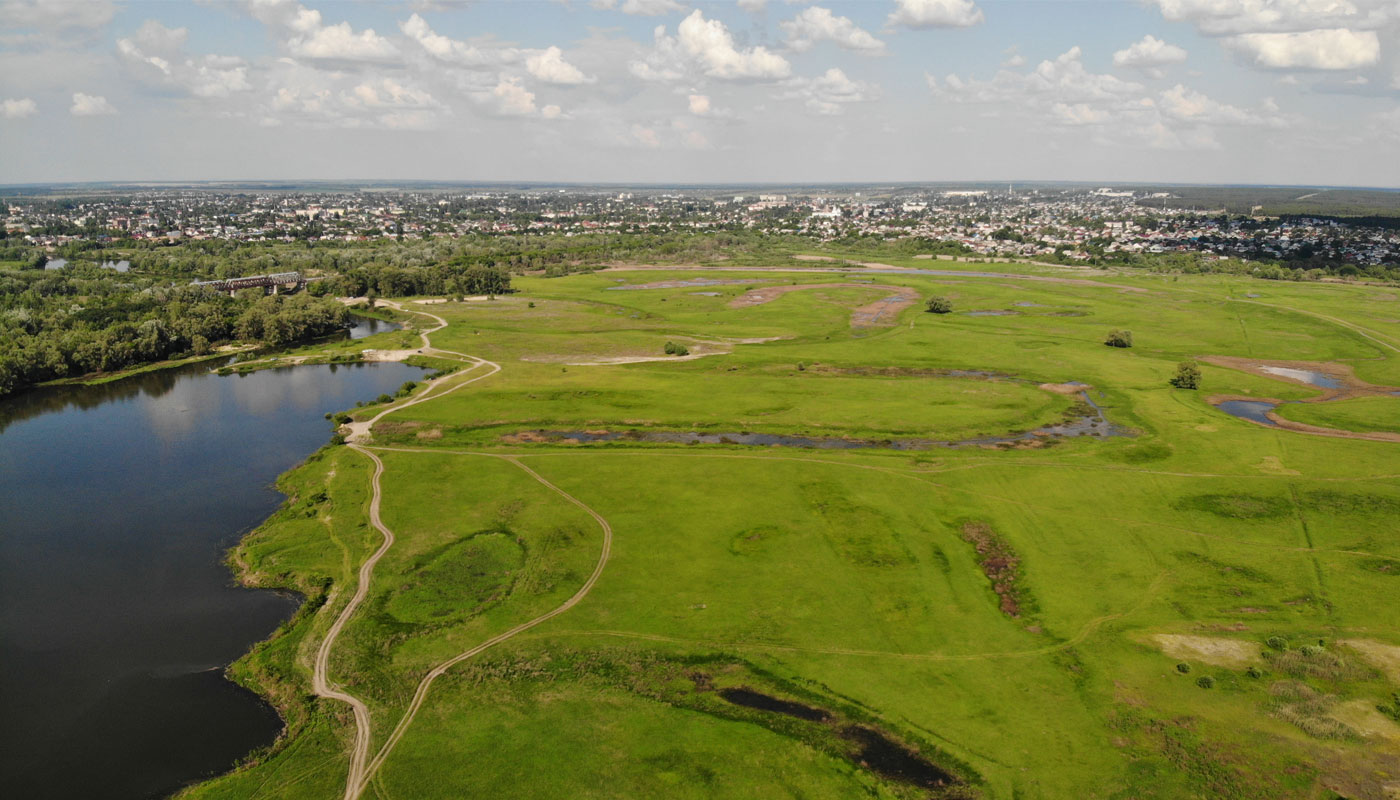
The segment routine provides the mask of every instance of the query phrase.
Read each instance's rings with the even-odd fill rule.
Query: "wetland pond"
[[[943,447],[992,446],[1060,437],[1067,438],[1085,436],[1103,438],[1130,435],[1107,420],[1101,408],[1091,400],[1085,391],[1078,396],[1090,412],[1045,425],[1024,433],[957,440],[938,440],[927,438],[907,438],[875,440],[746,432],[706,433],[691,431],[649,431],[645,430],[585,431],[536,430],[529,433],[533,441],[550,441],[582,444],[617,441],[662,443],[667,444],[714,444],[851,450],[856,449],[926,450]]]
[[[276,477],[326,443],[332,433],[323,413],[345,409],[421,377],[423,370],[396,363],[305,366],[264,370],[241,376],[216,376],[208,362],[133,376],[103,385],[42,388],[0,402],[0,728],[0,782],[7,796],[27,798],[140,798],[166,796],[185,784],[228,769],[252,749],[272,743],[283,723],[261,699],[225,679],[223,669],[293,614],[299,599],[285,594],[239,588],[223,560],[226,549],[277,509],[283,497],[272,487]]]

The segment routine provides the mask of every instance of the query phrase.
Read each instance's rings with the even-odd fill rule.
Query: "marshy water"
[[[1262,401],[1229,400],[1216,404],[1219,409],[1233,416],[1269,426],[1278,426],[1275,422],[1267,417],[1267,413],[1277,407],[1278,403]]]
[[[286,594],[238,588],[222,559],[227,548],[273,512],[282,500],[272,481],[327,441],[332,431],[322,415],[393,390],[423,371],[397,363],[302,366],[220,377],[205,363],[140,375],[100,386],[41,389],[0,402],[0,706],[0,785],[11,798],[142,798],[166,795],[189,782],[227,769],[250,750],[273,742],[282,724],[269,705],[225,679],[221,670],[292,614],[299,600]]]
[[[923,450],[945,447],[991,446],[1043,439],[1089,436],[1102,438],[1129,435],[1107,420],[1101,408],[1090,399],[1087,392],[1080,392],[1080,399],[1090,411],[1022,433],[1000,436],[980,437],[957,440],[939,440],[928,438],[859,439],[746,432],[705,433],[693,431],[657,431],[635,430],[609,431],[579,431],[539,430],[531,433],[540,440],[579,443],[589,443],[619,441],[693,445],[698,444],[715,444],[848,450],[861,449]]]

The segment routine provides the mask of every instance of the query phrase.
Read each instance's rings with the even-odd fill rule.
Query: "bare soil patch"
[[[1039,384],[1037,388],[1057,394],[1068,395],[1076,395],[1086,391],[1092,387],[1088,384],[1073,382],[1068,383],[1049,383]]]
[[[1166,655],[1176,659],[1200,661],[1212,665],[1233,668],[1243,668],[1261,661],[1260,646],[1253,641],[1226,638],[1173,634],[1156,634],[1151,637]]]
[[[886,297],[853,309],[850,321],[851,327],[887,327],[893,325],[900,312],[917,302],[919,298],[918,292],[910,287],[882,286],[877,284],[823,283],[766,287],[750,291],[730,301],[728,307],[732,309],[744,309],[768,303],[790,292],[815,289],[849,288],[880,289],[890,292]]]
[[[978,564],[990,582],[999,599],[999,605],[1002,612],[1012,618],[1020,618],[1027,599],[1025,589],[1020,586],[1019,557],[1003,539],[986,522],[969,522],[963,524],[960,537],[973,546]]]
[[[1378,711],[1374,702],[1366,699],[1357,699],[1340,704],[1332,709],[1329,716],[1365,737],[1376,737],[1400,743],[1400,725]]]
[[[1388,679],[1395,683],[1400,685],[1400,647],[1369,639],[1345,639],[1337,642],[1358,653],[1365,662],[1379,670],[1386,675]]]

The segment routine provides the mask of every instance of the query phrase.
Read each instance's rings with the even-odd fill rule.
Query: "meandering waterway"
[[[293,613],[297,599],[276,593],[238,589],[222,560],[225,550],[281,503],[271,482],[330,438],[325,412],[354,406],[422,375],[422,370],[395,363],[293,367],[222,377],[208,373],[210,363],[154,372],[103,385],[36,391],[0,402],[0,731],[0,785],[7,796],[27,798],[141,798],[165,795],[188,782],[228,768],[250,750],[273,741],[282,725],[271,707],[225,679],[221,670]]]

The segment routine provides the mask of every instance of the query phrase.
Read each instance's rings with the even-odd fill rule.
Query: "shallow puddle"
[[[744,688],[732,688],[719,691],[721,697],[731,703],[750,708],[778,713],[809,721],[824,721],[830,718],[831,714],[821,709],[774,697]]]
[[[1259,369],[1266,373],[1299,381],[1323,388],[1334,389],[1343,387],[1343,383],[1338,379],[1330,377],[1318,371],[1284,367],[1259,365]]]
[[[1277,423],[1267,417],[1267,413],[1277,407],[1277,403],[1261,401],[1229,400],[1217,404],[1217,408],[1233,416],[1270,426],[1277,427]]]
[[[974,310],[963,313],[967,316],[1010,316],[1017,315],[1018,312],[1010,310]]]

